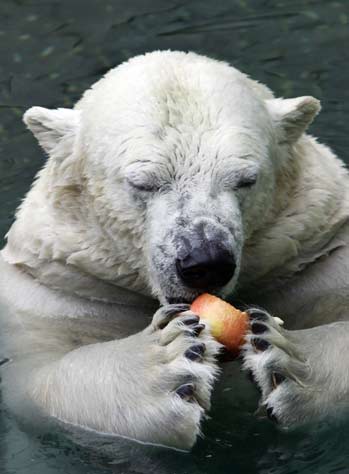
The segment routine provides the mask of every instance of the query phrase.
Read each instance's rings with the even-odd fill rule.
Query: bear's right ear
[[[55,110],[51,110],[40,107],[33,107],[26,111],[23,117],[24,122],[37,139],[39,143],[46,153],[50,154],[60,143],[66,139],[71,143],[76,135],[80,122],[80,112],[76,110],[61,108]]]
[[[301,97],[290,99],[283,99],[279,98],[266,100],[267,107],[277,127],[281,133],[281,142],[288,143],[293,143],[299,139],[301,135],[305,132],[315,117],[321,109],[320,101],[310,96]]]

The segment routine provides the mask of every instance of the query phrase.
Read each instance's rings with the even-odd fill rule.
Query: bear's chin
[[[203,290],[201,291],[185,291],[181,292],[177,290],[172,293],[168,292],[160,299],[168,304],[190,304],[201,294],[207,292]]]
[[[168,304],[192,304],[193,301],[199,296],[204,293],[208,293],[213,294],[217,296],[219,296],[218,292],[211,289],[202,289],[204,290],[188,293],[181,295],[176,294],[175,296],[171,296],[167,297],[165,295],[165,299]]]

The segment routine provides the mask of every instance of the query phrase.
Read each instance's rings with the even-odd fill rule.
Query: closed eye
[[[126,181],[129,186],[134,189],[138,191],[145,192],[153,192],[157,190],[158,188],[157,184],[153,182],[149,181],[143,181],[139,179],[131,179],[130,177],[126,177]]]
[[[236,163],[236,159],[235,162],[236,167],[226,171],[225,175],[222,178],[225,189],[233,189],[237,190],[245,188],[249,188],[253,187],[256,183],[258,177],[259,171],[259,166],[254,163],[242,162],[244,163]]]
[[[158,174],[152,165],[152,168],[142,161],[137,161],[128,166],[124,172],[124,178],[125,182],[131,190],[140,192],[147,193],[153,192],[158,190],[160,186],[160,182]]]
[[[251,187],[256,184],[257,179],[257,175],[252,175],[254,176],[249,176],[243,177],[237,182],[235,187],[238,189],[243,188],[247,188]]]

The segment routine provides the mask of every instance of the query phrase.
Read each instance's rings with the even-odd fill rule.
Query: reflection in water
[[[133,55],[156,49],[189,49],[228,61],[268,85],[279,95],[287,97],[312,94],[322,100],[323,110],[311,129],[313,133],[331,146],[344,160],[349,147],[348,120],[349,116],[348,59],[348,41],[349,3],[325,0],[196,0],[184,2],[153,0],[149,1],[97,0],[60,0],[2,0],[0,6],[0,236],[4,235],[12,220],[13,212],[42,163],[42,154],[20,121],[23,111],[31,105],[70,107],[83,91],[108,69]],[[279,432],[268,420],[257,420],[253,413],[257,403],[257,395],[251,385],[233,370],[231,376],[219,387],[210,420],[205,425],[206,438],[200,441],[191,454],[140,445],[133,442],[76,431],[68,437],[56,425],[44,432],[17,424],[3,406],[0,412],[0,458],[1,474],[109,473],[240,473],[281,474],[304,473],[348,473],[349,467],[348,426],[318,427],[291,433]]]

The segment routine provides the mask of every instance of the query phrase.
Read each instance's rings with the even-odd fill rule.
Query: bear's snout
[[[206,291],[213,289],[222,287],[228,283],[234,275],[236,268],[236,262],[234,254],[225,247],[221,239],[211,239],[201,238],[196,241],[196,245],[193,247],[193,240],[183,239],[181,246],[181,257],[176,259],[176,270],[179,278],[186,286],[196,289],[202,289]]]

